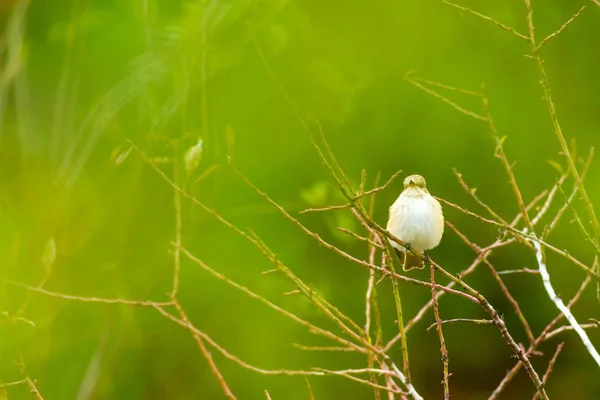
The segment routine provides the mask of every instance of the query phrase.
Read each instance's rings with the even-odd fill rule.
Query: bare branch
[[[549,41],[557,36],[561,33],[576,19],[582,14],[586,7],[587,6],[582,6],[580,10],[576,13],[568,20],[556,31],[544,38],[537,46],[535,50],[536,53],[539,52],[542,47]]]
[[[85,297],[59,293],[54,292],[28,285],[23,283],[17,282],[4,278],[0,278],[3,281],[11,285],[24,288],[30,291],[35,292],[49,296],[69,300],[74,300],[83,302],[96,303],[119,304],[148,307],[166,307],[175,305],[172,301],[164,302],[143,301],[127,300],[117,298],[115,299],[92,297]]]
[[[506,31],[510,32],[514,34],[518,37],[524,40],[528,40],[527,36],[520,33],[514,29],[503,24],[496,20],[492,18],[482,14],[467,7],[457,5],[446,0],[441,0],[445,3],[451,6],[470,13],[484,20],[491,22],[502,29]]]
[[[492,320],[478,319],[456,318],[457,319],[444,320],[440,320],[439,324],[453,323],[458,322],[467,322],[477,324],[485,324],[494,325],[494,321]],[[426,330],[428,331],[437,326],[438,322],[436,322],[428,327]]]
[[[564,342],[558,345],[556,350],[553,356],[549,362],[548,367],[544,375],[542,380],[544,384],[546,384],[549,376],[552,371],[554,366],[561,351],[564,345]],[[537,392],[533,397],[533,400],[535,400],[540,396]]]
[[[439,308],[438,303],[436,298],[436,294],[434,286],[435,282],[435,269],[432,265],[430,268],[430,274],[432,286],[432,297],[434,316],[436,321],[436,325],[440,343],[440,348],[443,366],[443,378],[442,382],[444,393],[444,400],[450,400],[449,383],[449,359],[448,352],[446,348],[445,341],[442,329],[442,321],[439,314]]]
[[[485,117],[468,110],[460,106],[456,103],[446,97],[431,89],[425,86],[416,80],[411,77],[408,73],[405,78],[408,82],[426,92],[438,99],[449,105],[458,111],[466,115],[479,120],[484,121],[488,121]]]

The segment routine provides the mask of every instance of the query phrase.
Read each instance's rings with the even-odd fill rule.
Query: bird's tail
[[[424,268],[423,260],[409,252],[403,252],[399,249],[395,248],[396,253],[400,261],[403,265],[403,270],[408,271],[412,269],[420,269]]]

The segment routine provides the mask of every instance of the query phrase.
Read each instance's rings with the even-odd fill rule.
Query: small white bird
[[[404,181],[404,189],[391,207],[387,226],[387,230],[393,235],[421,253],[436,247],[440,243],[444,229],[444,219],[440,203],[430,194],[426,187],[425,179],[419,175],[410,175]],[[423,264],[421,260],[407,252],[407,249],[390,239],[391,245],[396,249],[398,253],[403,252],[405,270],[415,267],[422,268]]]

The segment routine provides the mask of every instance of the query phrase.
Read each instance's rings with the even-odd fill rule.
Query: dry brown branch
[[[43,398],[36,386],[35,381],[34,381],[30,378],[28,374],[22,357],[20,357],[20,359],[17,363],[17,365],[23,377],[25,382],[29,388],[30,391],[34,396],[37,400],[43,400]]]
[[[370,245],[374,247],[379,249],[383,249],[384,247],[380,244],[373,241],[372,239],[363,237],[352,231],[345,228],[339,227],[336,229],[351,236],[359,240],[367,242]]]
[[[231,391],[222,374],[215,363],[210,352],[206,347],[202,339],[198,334],[194,332],[193,336],[199,349],[203,355],[207,362],[211,371],[216,378],[226,397],[232,400],[236,400],[237,398]],[[191,324],[187,316],[181,306],[176,301],[175,306],[181,318],[186,324]]]
[[[371,334],[372,308],[375,318],[375,338],[374,343],[376,347],[380,347],[382,334],[381,323],[377,295],[375,271],[370,268],[365,301],[365,326],[364,331],[366,336],[366,340],[372,341]],[[353,214],[357,217],[369,232],[368,243],[369,263],[374,265],[377,248],[382,249],[385,247],[380,244],[375,242],[374,239],[380,239],[363,221],[354,209]],[[367,363],[369,368],[373,368],[377,362],[375,355],[369,351],[367,358]],[[376,196],[376,192],[373,192],[369,204],[369,215],[374,215]],[[374,399],[381,400],[381,394],[379,389],[373,387]],[[388,376],[385,379],[388,387],[393,388],[394,383],[392,378]],[[374,384],[378,384],[377,376],[374,374],[370,374],[369,379]],[[377,188],[382,174],[378,172],[375,179],[374,186]],[[396,175],[395,173],[384,186],[384,187],[391,183]]]
[[[179,288],[179,281],[181,261],[182,229],[182,216],[181,193],[175,190],[174,195],[175,226],[176,234],[173,256],[174,273],[173,278],[173,288],[170,296],[181,319],[187,323],[189,323],[188,317],[176,299]],[[217,380],[226,397],[232,400],[238,399],[232,392],[202,339],[198,334],[194,333],[193,336],[199,349],[206,360],[211,371]],[[179,181],[179,162],[174,162],[173,180],[177,186]],[[179,152],[179,145],[177,145],[175,151],[175,159],[178,160]]]
[[[520,33],[514,29],[503,24],[496,20],[492,18],[477,12],[469,8],[457,5],[446,0],[441,0],[445,3],[451,6],[470,13],[484,20],[491,22],[500,28],[506,31],[510,32],[514,34],[518,37],[524,40],[528,40],[527,36]]]
[[[495,156],[500,159],[509,179],[509,181],[519,208],[521,211],[525,225],[528,229],[533,230],[533,226],[529,218],[522,195],[513,172],[513,164],[510,163],[504,149],[503,144],[506,137],[500,138],[492,118],[490,106],[488,98],[484,93],[484,88],[482,84],[481,90],[482,94],[482,102],[489,129],[494,139],[496,146]]]
[[[492,245],[484,249],[483,248],[481,255],[475,259],[473,263],[466,269],[459,273],[459,276],[463,277],[470,274],[482,263],[484,258],[490,255],[493,249],[499,247],[509,244],[511,242],[504,242],[498,241]],[[433,302],[429,300],[419,311],[406,325],[406,331],[410,330],[414,325],[422,319],[425,314],[432,306]],[[386,353],[399,339],[399,336],[397,335],[386,344],[383,349]],[[449,290],[456,285],[453,281],[444,287]],[[436,294],[437,298],[441,297],[446,291],[441,291]]]
[[[276,305],[265,298],[255,293],[249,289],[231,280],[224,275],[216,271],[196,257],[191,254],[187,249],[182,248],[182,253],[193,262],[219,279],[225,282],[231,286],[245,293],[249,296],[259,301],[296,322],[308,328],[310,332],[329,338],[339,343],[346,348],[351,348],[355,351],[366,353],[365,349],[324,329],[318,327],[298,317],[294,314]]]
[[[360,341],[361,336],[348,327],[345,323],[341,321],[340,317],[351,323],[358,332],[362,329],[342,314],[334,307],[327,303],[290,272],[256,235],[252,236],[238,228],[224,218],[214,210],[208,207],[194,197],[190,195],[178,186],[159,168],[155,165],[147,155],[132,142],[128,141],[131,145],[147,164],[151,166],[173,189],[180,192],[183,197],[187,198],[205,211],[212,215],[219,221],[249,241],[259,249],[270,261],[274,263],[279,270],[285,273],[288,278],[294,282],[306,297],[322,311],[331,318],[344,330],[352,337]],[[251,186],[266,198],[279,209],[284,212],[287,218],[297,223],[306,232],[312,236],[320,239],[318,235],[310,231],[290,215],[280,206],[263,193],[256,188]],[[332,245],[321,240],[327,247],[334,249],[350,258],[352,260],[360,261]],[[251,184],[239,171],[235,170],[250,186]],[[409,280],[412,282],[421,282],[416,280]],[[369,343],[367,347],[372,347]],[[378,269],[385,271],[383,268]]]
[[[512,369],[508,371],[506,375],[499,384],[487,400],[496,400],[498,397],[504,390],[508,384],[516,375],[523,365],[519,360]],[[526,352],[526,356],[532,354],[539,345],[544,341],[546,336],[564,316],[560,312],[544,329],[542,332],[530,346]],[[588,275],[580,286],[576,293],[567,305],[570,309],[579,299],[591,280],[591,279]]]
[[[507,329],[504,322],[500,317],[497,312],[490,304],[484,296],[463,281],[447,271],[431,260],[430,263],[435,269],[447,278],[457,284],[466,292],[477,299],[477,303],[491,316],[500,331],[502,336],[518,358],[523,362],[530,377],[543,399],[548,399],[540,379],[529,360],[525,355],[523,350],[519,347],[510,334]],[[354,208],[360,212],[365,221],[375,230],[386,238],[393,240],[402,245],[406,245],[371,220],[363,209],[359,207]],[[333,178],[337,180],[336,175],[332,166],[324,156],[322,152],[314,140],[312,140],[322,161],[330,171]],[[399,325],[402,345],[404,349],[406,343],[405,334],[401,326]],[[338,185],[346,197],[351,199],[344,187],[344,183],[338,180]],[[411,253],[425,261],[425,256],[411,248]],[[525,206],[523,206],[523,218],[529,222]],[[399,297],[395,294],[398,313],[398,303]],[[321,136],[322,141],[327,142],[321,132]],[[335,161],[333,165],[340,167]],[[390,246],[385,246],[388,251]],[[331,153],[329,157],[334,157]]]
[[[13,386],[16,386],[27,383],[27,379],[21,379],[23,380],[11,382],[0,384],[0,389],[2,389]]]
[[[553,356],[549,362],[548,367],[542,379],[543,383],[546,384],[549,376],[552,371],[554,366],[561,351],[565,343],[563,342],[558,345],[556,350]],[[539,397],[537,392],[533,397],[533,400],[535,400]]]
[[[180,263],[181,265],[180,248],[182,239],[181,235],[182,225],[182,216],[181,193],[178,191],[173,191],[175,215],[175,229],[176,237],[175,239],[176,245],[174,249],[174,266],[173,287],[170,296],[173,300],[177,295],[179,287]],[[173,180],[177,186],[178,185],[179,179],[179,162],[174,162]],[[178,159],[179,151],[178,152],[179,146],[176,147],[176,159]]]
[[[485,117],[464,108],[460,106],[455,102],[442,95],[435,91],[423,85],[408,75],[405,75],[405,79],[413,85],[419,88],[427,93],[449,105],[458,111],[466,115],[481,121],[487,121]]]
[[[210,345],[225,357],[244,368],[265,375],[287,375],[291,376],[296,375],[300,375],[304,376],[309,375],[323,375],[323,373],[316,371],[292,370],[279,369],[275,370],[270,370],[257,367],[245,362],[232,354],[214,340],[208,335],[196,327],[189,321],[185,321],[176,317],[169,313],[163,308],[156,305],[155,309],[170,320],[183,327],[189,330],[192,334],[197,335]]]
[[[370,190],[363,193],[357,194],[353,199],[354,201],[366,196],[374,194],[385,189],[403,172],[402,170],[398,170],[397,172],[392,175],[384,185],[377,187],[377,183],[375,184],[375,188]]]
[[[571,203],[575,197],[579,189],[578,185],[575,185],[570,195],[566,200],[565,204],[562,206],[556,214],[554,219],[550,223],[546,231],[543,236],[546,239],[549,234],[555,227],[562,216],[569,206],[569,203]],[[588,158],[583,168],[581,177],[582,181],[586,176],[594,156],[595,152],[593,146],[590,150]],[[554,187],[558,189],[563,183],[559,181]]]
[[[326,211],[341,210],[350,208],[353,206],[350,202],[346,204],[340,205],[336,205],[319,208],[310,208],[299,211],[298,214],[302,214],[314,212],[321,212]]]
[[[573,331],[573,327],[569,325],[565,325],[547,333],[544,338],[544,340],[548,340],[557,335],[563,332],[568,331]],[[584,329],[589,329],[600,328],[600,326],[596,323],[591,323],[587,324],[580,324],[580,327]]]
[[[406,75],[411,79],[415,81],[424,83],[430,86],[433,86],[452,91],[454,91],[465,94],[471,96],[478,97],[480,98],[482,96],[481,93],[468,90],[440,83],[426,79],[418,77],[412,76],[418,71],[409,71]]]
[[[511,294],[494,267],[487,258],[483,258],[483,262],[488,266],[492,275],[499,285],[501,290],[507,299],[511,304],[523,326],[530,342],[533,342],[534,338],[533,334],[527,320],[522,312],[518,303]],[[451,223],[447,222],[447,225],[451,227],[454,232],[472,249],[481,256],[482,251],[477,245],[472,242]]]
[[[309,381],[307,377],[305,377],[305,381],[309,394],[309,396],[310,400],[315,400],[315,397],[311,386]]]
[[[456,318],[454,319],[446,320],[442,320],[438,323],[442,324],[460,322],[468,322],[476,324],[484,324],[493,325],[494,321],[492,320],[478,319]],[[438,322],[431,324],[426,330],[428,331],[437,326]]]
[[[444,393],[444,400],[450,400],[449,383],[449,359],[448,352],[446,348],[445,341],[442,328],[442,321],[439,314],[439,308],[438,303],[436,297],[435,286],[435,270],[432,265],[430,268],[430,274],[432,286],[431,293],[432,291],[432,298],[434,315],[436,322],[436,327],[438,334],[440,342],[440,348],[442,360],[443,368],[443,378],[442,382]]]
[[[539,271],[526,268],[522,268],[524,269],[513,270],[509,270],[499,271],[496,273],[499,275],[504,275],[520,273],[537,274],[539,274]]]
[[[394,393],[399,393],[397,390],[388,388],[387,386],[383,386],[361,378],[354,376],[347,372],[341,371],[335,371],[324,369],[318,369],[316,370],[325,374],[341,376],[350,380],[361,383],[363,384],[379,390],[382,390]]]
[[[467,276],[476,270],[477,266],[481,264],[485,258],[489,256],[494,249],[505,246],[513,242],[516,239],[505,239],[507,240],[498,239],[496,242],[482,249],[480,254],[469,267],[458,274],[461,277]],[[425,304],[412,320],[407,324],[406,331],[410,330],[416,323],[422,319],[424,315],[432,306],[432,301]],[[528,209],[532,209],[541,199],[546,192],[544,190],[540,195],[536,196],[527,207]],[[384,348],[386,352],[400,339],[396,336],[388,342]],[[522,216],[519,213],[511,223],[511,227],[517,224]],[[456,283],[451,282],[445,287],[452,288]],[[444,292],[438,292],[436,296],[438,298],[444,294]],[[463,234],[456,230],[454,231],[460,236]],[[446,223],[452,225],[447,220]]]
[[[293,346],[302,350],[309,351],[317,351],[340,352],[353,352],[357,351],[356,348],[350,347],[336,347],[328,346],[330,347],[324,346],[307,346],[295,343],[292,343],[292,347]]]
[[[291,216],[286,210],[273,200],[264,192],[257,188],[242,174],[238,171],[236,171],[241,178],[253,189],[281,212],[286,218],[294,223],[304,232],[315,239],[323,246],[331,250],[354,263],[373,270],[387,276],[391,276],[395,279],[431,288],[431,283],[422,281],[394,273],[386,269],[359,259],[351,255],[322,239],[318,234],[311,231],[296,219]],[[436,284],[436,288],[465,298],[477,304],[477,300],[470,294],[458,291]],[[394,237],[388,233],[383,228],[379,227],[382,231],[388,234],[385,236]]]
[[[510,293],[507,287],[501,278],[496,271],[495,267],[486,259],[484,261],[488,266],[494,278],[497,282],[506,298],[511,304],[523,327],[530,342],[534,342],[534,336],[529,324],[520,307],[519,304]]]
[[[509,224],[505,220],[496,213],[491,207],[486,204],[481,200],[479,198],[475,193],[477,189],[470,188],[464,180],[461,173],[460,173],[455,169],[453,167],[453,172],[459,183],[464,190],[473,197],[473,199],[490,213],[495,219],[504,224]]]
[[[483,217],[446,200],[436,197],[440,201],[468,215],[476,218],[484,222],[504,229],[515,236],[539,243],[548,249],[566,258],[589,275],[600,281],[600,274],[590,268],[570,254],[566,250],[561,250],[545,241],[535,236],[520,231],[512,226],[503,224]]]
[[[561,153],[566,159],[567,164],[578,188],[594,229],[595,238],[596,244],[600,235],[600,225],[596,216],[593,206],[585,188],[570,151],[565,138],[559,121],[557,111],[552,96],[548,77],[544,65],[543,61],[538,51],[538,45],[535,36],[535,29],[533,21],[533,10],[531,0],[524,0],[526,8],[526,16],[529,33],[529,39],[532,55],[537,68],[544,97],[553,126],[555,133],[561,148]]]
[[[400,337],[402,358],[403,360],[403,370],[406,380],[409,384],[411,383],[409,358],[407,340],[404,323],[404,318],[401,299],[397,279],[391,279],[392,289],[396,311],[396,323]],[[388,261],[387,267],[391,270],[392,274],[396,275],[394,267],[394,258],[397,254],[391,250],[391,246],[386,240],[385,252],[382,253],[382,266],[386,267],[386,258]],[[435,287],[435,283],[431,283],[433,289]],[[382,242],[386,239],[382,238],[380,239]]]
[[[5,278],[0,278],[3,281],[11,285],[24,288],[30,291],[46,295],[52,297],[70,300],[74,300],[84,302],[95,303],[118,304],[147,307],[166,307],[175,305],[172,301],[164,302],[144,301],[126,300],[117,298],[115,299],[92,297],[85,297],[59,293],[50,291],[18,282],[13,281]]]
[[[500,239],[483,249],[481,249],[481,253],[468,268],[460,272],[458,276],[463,277],[473,273],[479,264],[480,265],[486,257],[488,257],[495,248],[502,247],[512,243],[515,239],[513,238],[504,240]],[[407,331],[419,321],[421,320],[427,310],[432,307],[432,301],[428,301],[421,309],[411,321],[407,324]],[[546,191],[543,191],[540,195],[536,196],[527,207],[528,209],[532,209],[543,197]],[[398,335],[388,342],[384,349],[387,352],[399,339]],[[518,223],[522,215],[518,214],[511,224],[513,226]],[[456,284],[451,282],[445,287],[450,288]],[[437,295],[438,298],[444,294],[444,292],[438,292]],[[460,232],[456,231],[459,236],[462,235]],[[446,224],[450,224],[447,220]]]
[[[550,40],[554,38],[564,31],[571,23],[581,15],[584,10],[585,10],[586,6],[582,6],[581,9],[562,25],[558,30],[547,36],[537,45],[535,51],[536,53]]]

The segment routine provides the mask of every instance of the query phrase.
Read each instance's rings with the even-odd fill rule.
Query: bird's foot
[[[424,250],[424,254],[423,265],[426,267],[430,266],[431,262],[431,260],[429,255],[426,250],[425,252]]]

